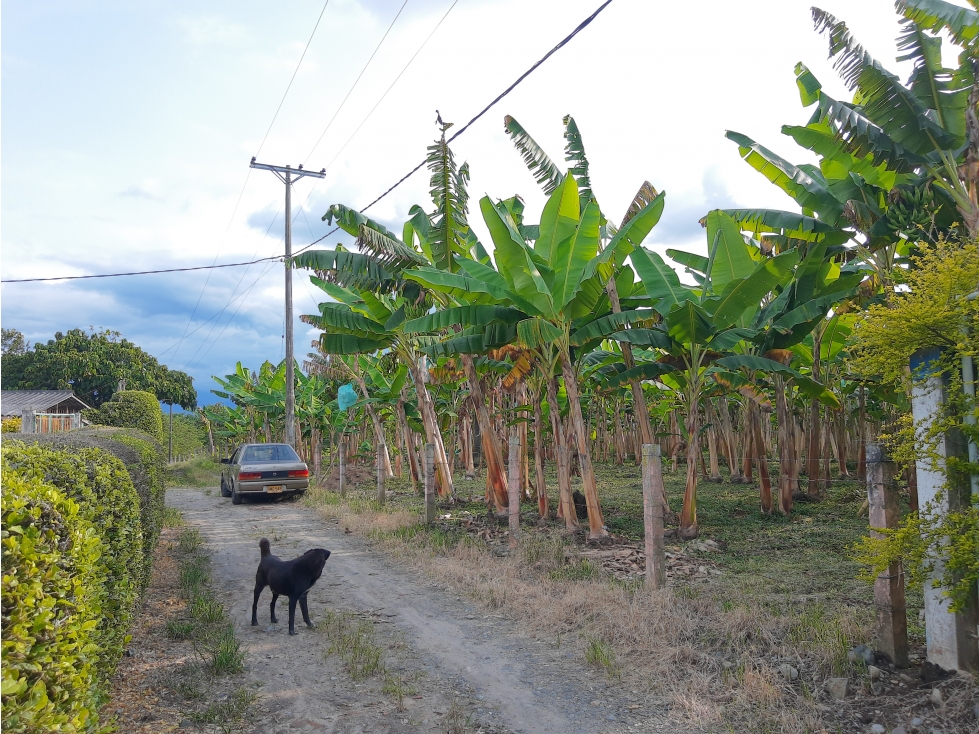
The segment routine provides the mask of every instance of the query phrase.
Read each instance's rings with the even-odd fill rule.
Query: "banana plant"
[[[612,339],[649,349],[656,360],[644,360],[633,369],[620,372],[612,381],[622,383],[629,379],[658,379],[677,392],[686,409],[685,430],[687,437],[687,476],[680,522],[680,536],[688,539],[698,536],[697,507],[697,463],[700,459],[701,401],[707,379],[716,374],[736,383],[745,381],[735,373],[745,367],[769,373],[787,373],[816,392],[822,388],[796,371],[772,359],[743,353],[743,345],[758,337],[760,332],[753,324],[764,300],[790,280],[799,256],[793,249],[768,259],[746,243],[735,220],[721,211],[712,211],[706,218],[710,254],[703,265],[701,282],[696,288],[683,285],[675,271],[656,253],[640,247],[631,254],[631,261],[645,287],[646,293],[662,320],[647,327],[617,331],[606,335]]]
[[[641,243],[658,221],[665,205],[665,194],[657,191],[647,180],[641,186],[627,209],[617,230],[602,213],[600,221],[604,239],[620,230],[632,229],[626,236],[632,246]],[[563,172],[517,120],[508,115],[504,121],[506,131],[545,194],[550,195],[563,180]],[[563,118],[565,144],[565,160],[573,164],[568,173],[575,177],[580,189],[579,202],[582,211],[591,195],[589,165],[580,131],[572,117],[568,115]],[[618,267],[605,283],[613,318],[630,318],[616,316],[623,312],[622,301],[632,289],[631,269],[624,267],[624,260],[628,253],[623,247],[616,261]],[[629,382],[642,443],[653,443],[652,425],[639,380]],[[627,370],[635,366],[631,345],[624,342],[621,346],[622,358]],[[628,278],[629,287],[626,292],[622,292],[623,277]],[[643,212],[643,218],[632,225],[632,220]],[[668,507],[666,496],[660,499]]]
[[[460,299],[472,299],[475,303],[410,323],[406,328],[429,331],[438,319],[462,319],[470,315],[490,322],[479,328],[461,320],[463,326],[474,330],[454,339],[480,340],[502,325],[498,320],[489,321],[492,308],[504,306],[501,317],[515,320],[517,343],[531,349],[553,344],[553,363],[539,365],[546,375],[560,369],[568,396],[589,519],[589,538],[607,537],[599,501],[580,402],[579,382],[571,353],[571,339],[577,323],[605,315],[609,308],[604,286],[613,271],[617,249],[633,247],[628,238],[633,228],[628,226],[616,234],[605,249],[601,250],[600,212],[593,198],[581,209],[578,182],[567,174],[549,197],[537,227],[522,226],[514,217],[511,200],[494,203],[488,196],[480,200],[480,209],[495,245],[495,266],[470,259],[459,259],[460,272],[454,274],[431,267],[418,267],[405,272],[405,278]],[[643,213],[648,216],[656,204],[650,204]],[[556,437],[559,449],[565,448],[560,435]]]

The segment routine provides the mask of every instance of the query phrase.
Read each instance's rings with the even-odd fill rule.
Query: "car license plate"
[[[265,488],[268,493],[281,493],[284,489],[283,485],[270,485]]]

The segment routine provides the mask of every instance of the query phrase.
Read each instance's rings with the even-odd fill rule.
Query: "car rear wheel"
[[[240,505],[242,502],[242,497],[240,493],[236,491],[234,486],[232,483],[231,496],[232,504],[236,505]]]

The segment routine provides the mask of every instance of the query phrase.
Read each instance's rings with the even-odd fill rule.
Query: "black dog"
[[[298,558],[288,561],[282,561],[270,553],[270,542],[263,537],[260,541],[261,560],[257,571],[252,612],[252,626],[258,626],[257,605],[261,594],[265,586],[269,586],[273,594],[270,608],[271,622],[276,624],[275,606],[279,595],[289,596],[289,635],[295,635],[295,609],[298,601],[306,626],[313,627],[307,608],[307,593],[321,575],[326,561],[332,553],[328,550],[320,548],[309,550]]]

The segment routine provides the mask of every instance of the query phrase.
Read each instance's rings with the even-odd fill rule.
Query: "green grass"
[[[169,469],[169,475],[167,481],[168,486],[204,488],[219,486],[220,482],[221,464],[210,457],[205,455],[171,465]]]
[[[356,620],[353,614],[346,612],[338,612],[330,611],[316,628],[325,633],[332,643],[327,653],[339,655],[344,662],[348,672],[353,680],[360,680],[377,675],[385,676],[387,672],[382,659],[383,649],[375,642],[373,622],[366,620]]]
[[[866,517],[857,515],[866,493],[860,482],[836,480],[820,502],[795,502],[791,516],[765,515],[760,511],[759,486],[702,480],[698,483],[698,517],[701,539],[714,539],[722,548],[703,552],[672,538],[667,545],[686,545],[687,556],[701,556],[717,563],[725,574],[712,580],[712,587],[723,595],[725,587],[776,606],[822,604],[828,610],[841,605],[865,607],[872,604],[872,587],[857,579],[858,566],[852,558],[852,545],[869,530]],[[439,513],[452,515],[433,526],[413,525],[393,531],[374,531],[371,535],[380,539],[387,535],[440,554],[463,542],[474,542],[461,525],[466,516],[487,516],[482,500],[485,489],[484,474],[471,481],[455,476],[458,504],[439,503]],[[637,543],[643,540],[641,469],[629,461],[624,465],[596,464],[599,494],[607,527],[610,532]],[[528,565],[543,563],[550,578],[573,580],[598,577],[600,569],[586,562],[557,563],[557,546],[544,547],[536,540],[521,550]],[[383,510],[407,509],[422,515],[423,501],[411,491],[408,479],[387,480],[388,501]],[[664,481],[672,510],[681,510],[686,470],[681,462],[677,472],[669,472],[669,461],[664,461]],[[351,511],[368,507],[377,510],[372,484],[350,489],[348,501]],[[923,631],[917,623],[917,610],[921,608],[920,594],[908,593],[909,624],[912,641],[923,640]],[[547,464],[547,480],[552,519],[557,507],[557,483],[553,464]],[[309,498],[312,505],[340,504],[337,493],[318,489]],[[538,517],[535,505],[528,503],[522,506],[522,524],[536,523]],[[775,461],[770,467],[774,483],[779,469]],[[580,478],[573,477],[573,486],[580,489]],[[551,519],[555,531],[564,524]]]
[[[621,671],[617,665],[615,653],[612,647],[607,643],[597,638],[591,638],[588,643],[585,649],[585,657],[587,662],[592,665],[603,668],[606,672],[609,678],[617,680],[621,679]]]
[[[202,711],[197,712],[192,715],[192,720],[200,724],[209,724],[216,725],[223,734],[237,731],[247,723],[248,712],[257,699],[257,695],[240,686],[225,701],[213,704]]]

